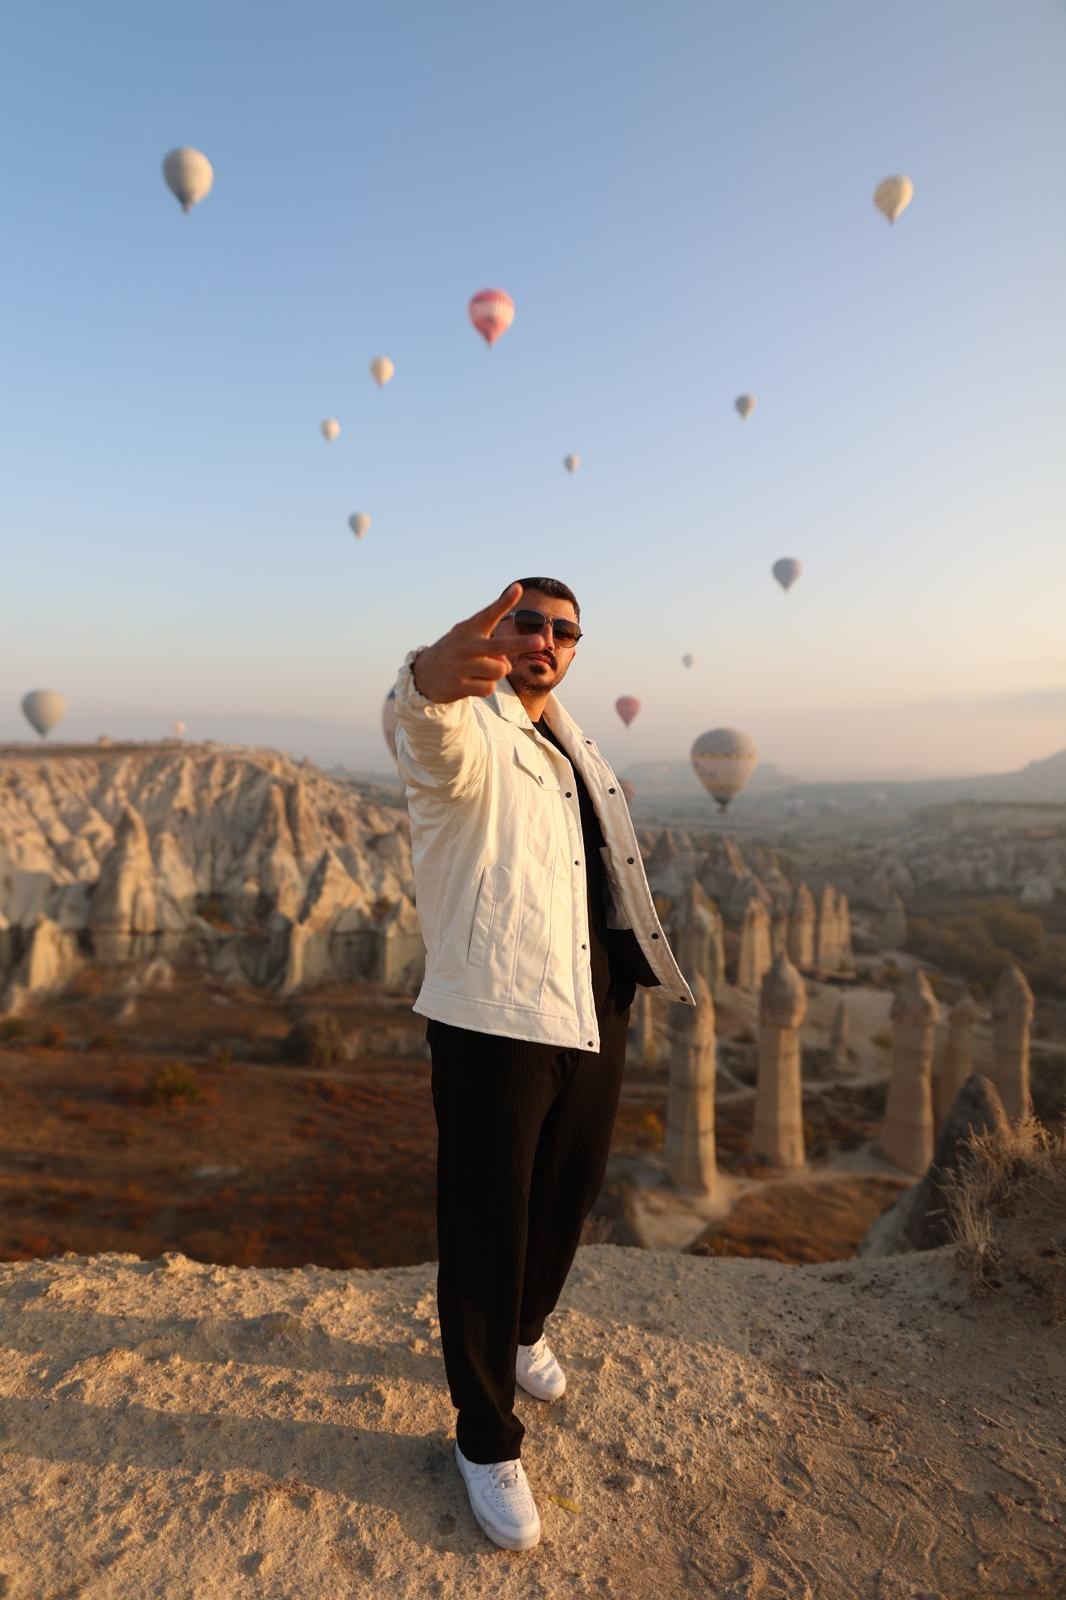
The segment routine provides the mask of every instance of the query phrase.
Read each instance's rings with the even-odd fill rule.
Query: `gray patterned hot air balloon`
[[[563,457],[563,464],[569,474],[573,474],[581,466],[581,459],[579,455],[573,453]]]
[[[756,400],[754,396],[749,394],[742,394],[735,399],[735,408],[741,417],[746,420],[754,410],[756,405]]]
[[[684,653],[681,658],[683,665],[687,668],[691,668],[693,664],[694,658],[691,653]]]
[[[213,168],[207,157],[199,150],[189,147],[180,147],[170,151],[163,160],[163,171],[166,183],[178,199],[186,213],[209,193],[213,184]]]
[[[391,688],[384,701],[382,712],[382,727],[385,739],[394,760],[397,754],[396,743],[396,731],[398,720],[395,702],[395,688]]]
[[[369,514],[358,512],[349,517],[349,526],[357,538],[361,539],[372,523]]]
[[[337,420],[331,418],[323,420],[320,426],[321,433],[327,442],[333,442],[339,435],[341,431],[341,426]]]
[[[26,694],[21,703],[21,708],[24,715],[38,734],[43,738],[60,723],[66,711],[66,700],[54,691],[39,689]]]
[[[801,574],[802,566],[799,560],[795,558],[781,558],[772,565],[772,573],[774,577],[786,592]]]
[[[692,746],[691,755],[692,764],[702,784],[724,811],[747,783],[758,761],[758,751],[751,738],[739,730],[728,728],[717,728],[706,732],[699,736]]]
[[[896,175],[884,179],[875,189],[873,198],[876,206],[886,217],[890,224],[894,222],[910,203],[913,197],[913,184],[907,176]]]

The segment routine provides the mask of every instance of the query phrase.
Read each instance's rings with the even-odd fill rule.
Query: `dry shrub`
[[[118,1035],[113,1031],[105,1030],[92,1036],[88,1042],[87,1048],[90,1052],[111,1051],[117,1049],[119,1045]]]
[[[1035,1116],[1029,1115],[1002,1128],[971,1136],[957,1172],[944,1174],[948,1216],[958,1255],[976,1287],[1036,1295],[1044,1304],[1047,1320],[1056,1324],[1066,1321],[1066,1135],[1052,1135]]]
[[[305,1017],[296,1022],[281,1044],[281,1057],[287,1062],[321,1069],[335,1065],[342,1055],[342,1038],[340,1029],[335,1018],[330,1015]]]
[[[57,1023],[51,1023],[43,1031],[40,1038],[41,1047],[56,1049],[61,1049],[65,1047],[67,1040],[66,1028]]]
[[[25,1037],[27,1029],[23,1019],[16,1017],[5,1017],[0,1020],[0,1041],[18,1040]]]
[[[185,1063],[173,1062],[160,1068],[146,1087],[145,1098],[150,1104],[172,1104],[193,1102],[201,1097],[201,1089],[197,1073]]]

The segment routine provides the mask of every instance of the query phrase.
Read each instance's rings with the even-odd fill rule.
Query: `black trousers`
[[[484,1463],[518,1458],[525,1428],[514,1412],[516,1345],[535,1343],[558,1299],[578,1248],[582,1226],[602,1186],[621,1087],[630,1005],[615,1005],[612,998],[600,1018],[600,1053],[502,1038],[430,1020],[426,1030],[432,1058],[432,1092],[438,1130],[437,1170],[438,1306],[444,1362],[453,1404],[457,1409],[456,1438],[467,1460]]]

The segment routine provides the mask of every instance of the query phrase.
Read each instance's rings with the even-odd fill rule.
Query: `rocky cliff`
[[[0,750],[0,998],[13,1010],[26,993],[56,986],[86,956],[107,964],[152,957],[195,958],[216,974],[293,988],[312,979],[349,976],[410,986],[417,979],[423,952],[413,905],[409,831],[405,808],[272,751],[176,743],[157,746],[60,747],[44,751]]]

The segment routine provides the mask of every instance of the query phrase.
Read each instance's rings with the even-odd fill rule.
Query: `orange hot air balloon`
[[[634,696],[622,696],[615,702],[615,707],[624,724],[628,727],[632,722],[641,709],[641,702]]]
[[[514,302],[505,291],[498,289],[484,289],[473,296],[469,304],[469,314],[472,324],[491,347],[512,325],[515,313]]]

